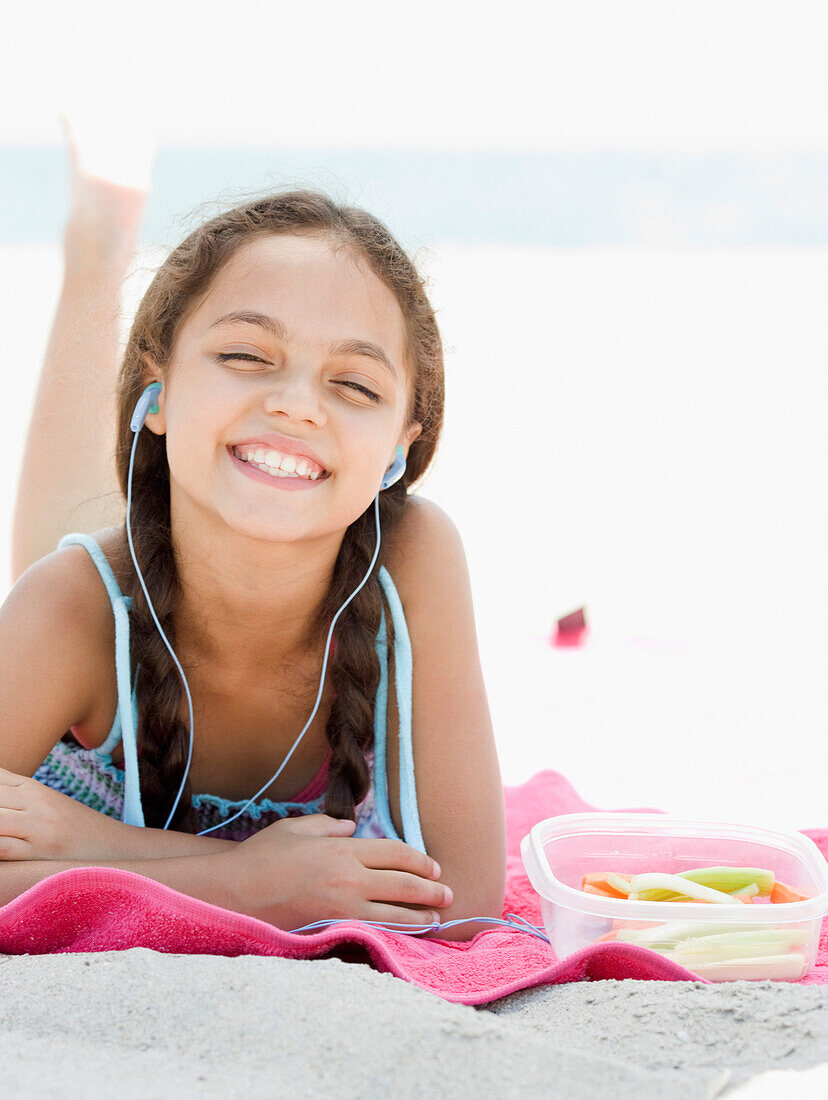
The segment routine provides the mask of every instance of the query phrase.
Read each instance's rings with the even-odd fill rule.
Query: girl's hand
[[[439,909],[452,904],[452,892],[437,881],[441,871],[430,857],[398,840],[353,838],[354,821],[336,819],[321,813],[279,820],[238,844],[234,850],[216,854],[214,858],[226,861],[234,880],[243,912],[288,931],[318,920],[340,918],[407,924],[427,924],[440,918]]]
[[[0,768],[0,860],[103,860],[112,858],[113,847],[123,826],[121,822],[98,811],[31,778]]]

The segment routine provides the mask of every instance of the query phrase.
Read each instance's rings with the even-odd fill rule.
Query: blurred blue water
[[[338,200],[363,206],[385,221],[407,249],[440,242],[553,246],[662,245],[803,246],[828,244],[828,155],[817,152],[799,155],[743,154],[662,154],[630,151],[585,153],[258,149],[254,148],[171,148],[160,148],[153,177],[153,193],[143,230],[144,243],[173,244],[206,212],[264,190],[300,186],[325,190]],[[0,145],[0,243],[57,241],[68,209],[68,174],[64,151],[58,147]]]

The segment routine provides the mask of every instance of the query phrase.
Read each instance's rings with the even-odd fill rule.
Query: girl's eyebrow
[[[263,329],[283,342],[287,342],[290,338],[286,327],[279,319],[253,311],[235,311],[224,315],[208,326],[208,331],[223,324],[240,323],[255,325]],[[368,341],[353,339],[342,339],[331,344],[328,350],[329,357],[339,356],[356,355],[369,357],[379,362],[397,379],[397,373],[390,359],[380,346]]]

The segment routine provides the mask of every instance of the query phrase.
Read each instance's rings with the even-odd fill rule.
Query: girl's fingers
[[[369,921],[377,921],[385,923],[423,926],[431,924],[435,920],[440,921],[437,911],[421,910],[379,903],[370,902],[365,905],[365,913],[359,919]]]
[[[26,860],[31,859],[31,846],[28,841],[11,836],[3,835],[3,826],[0,824],[0,861],[13,860]]]
[[[24,815],[18,810],[5,807],[0,807],[0,837],[19,837],[24,824]]]
[[[0,784],[17,787],[21,785],[27,777],[22,776],[0,767]]]
[[[359,846],[357,856],[367,868],[402,871],[428,879],[438,878],[440,873],[439,866],[429,857],[401,841],[386,839],[374,839],[356,838],[350,842]]]
[[[322,814],[314,814],[293,818],[286,818],[274,823],[273,827],[279,827],[280,832],[286,830],[319,837],[345,837],[350,836],[356,826],[354,821],[347,819],[338,819]]]
[[[453,897],[449,888],[437,882],[424,879],[418,876],[396,871],[372,870],[367,881],[368,896],[373,900],[388,902],[401,902],[431,908],[445,907],[451,904]]]

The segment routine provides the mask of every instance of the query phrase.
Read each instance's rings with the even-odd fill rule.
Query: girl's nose
[[[309,421],[317,425],[324,423],[325,415],[320,394],[312,379],[302,372],[296,371],[285,371],[271,386],[265,396],[264,403],[266,412],[271,415],[282,414],[292,421]]]

